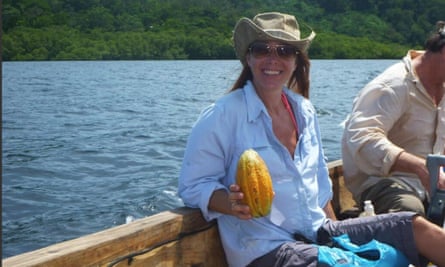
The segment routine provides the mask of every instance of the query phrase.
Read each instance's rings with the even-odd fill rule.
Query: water
[[[140,61],[52,62],[3,62],[2,175],[2,238],[3,258],[8,257],[125,223],[128,218],[140,218],[183,205],[176,193],[178,175],[184,148],[188,134],[201,109],[225,93],[237,76],[241,67],[237,61]],[[391,60],[314,60],[312,64],[311,97],[319,116],[325,150],[329,160],[340,159],[341,124],[351,107],[351,103],[358,90],[373,77],[395,61]]]

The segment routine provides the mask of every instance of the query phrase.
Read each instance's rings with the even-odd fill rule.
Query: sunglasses
[[[270,55],[274,49],[276,55],[281,58],[286,59],[288,59],[294,56],[300,52],[293,46],[284,44],[285,45],[269,45],[265,43],[253,43],[253,44],[249,46],[249,52],[256,58],[262,58]]]

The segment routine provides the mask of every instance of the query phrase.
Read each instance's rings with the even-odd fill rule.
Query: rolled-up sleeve
[[[227,125],[224,121],[221,110],[212,105],[203,111],[193,128],[189,136],[187,146],[184,155],[183,162],[179,177],[178,188],[179,195],[187,206],[192,207],[200,208],[205,219],[210,220],[218,217],[220,213],[209,211],[208,207],[210,198],[215,190],[223,189],[227,190],[227,186],[223,183],[223,179],[226,175],[224,157],[224,151],[228,146],[228,140],[224,140],[227,132]]]
[[[404,150],[389,140],[387,137],[390,130],[403,113],[408,99],[402,90],[396,91],[384,83],[376,82],[367,85],[358,97],[354,101],[353,110],[350,116],[349,120],[345,126],[344,137],[347,141],[345,144],[351,155],[354,155],[353,160],[357,167],[369,175],[388,175],[399,154]]]

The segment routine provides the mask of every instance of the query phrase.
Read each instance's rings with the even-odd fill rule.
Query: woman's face
[[[298,52],[294,46],[274,41],[269,41],[267,42],[255,42],[250,47],[246,58],[248,66],[250,67],[253,77],[253,83],[258,90],[268,90],[277,89],[281,90],[283,85],[285,85],[296,68],[296,57]]]

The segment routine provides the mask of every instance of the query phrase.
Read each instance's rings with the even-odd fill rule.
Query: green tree
[[[318,35],[311,49],[311,57],[316,58],[328,58],[399,57],[402,50],[421,46],[437,19],[442,19],[445,12],[445,1],[441,0],[420,1],[414,0],[341,0],[337,1],[319,0],[315,1],[309,0],[290,1],[286,0],[248,0],[242,1],[224,0],[18,0],[4,0],[2,5],[3,23],[3,60],[11,60],[74,59],[202,59],[235,58],[231,42],[232,28],[241,16],[251,17],[260,12],[273,10],[295,14],[301,26],[302,35],[306,36],[310,30],[306,25],[311,25]]]

